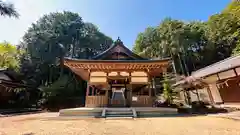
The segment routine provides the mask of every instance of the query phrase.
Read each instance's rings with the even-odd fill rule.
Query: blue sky
[[[133,45],[138,33],[144,31],[145,28],[149,26],[155,26],[159,24],[165,17],[169,17],[186,21],[197,20],[207,20],[210,15],[220,12],[231,0],[5,0],[13,3],[21,15],[19,19],[8,18],[0,17],[1,21],[0,22],[0,41],[9,41],[10,43],[17,44],[21,39],[28,27],[40,17],[44,14],[51,12],[67,10],[79,13],[84,20],[84,21],[91,22],[98,26],[101,31],[115,40],[119,36],[126,46],[131,49]]]

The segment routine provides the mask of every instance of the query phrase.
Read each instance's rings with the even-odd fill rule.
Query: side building
[[[188,77],[183,81],[178,82],[177,85],[183,85],[188,80],[192,80],[192,83],[196,82],[200,80],[201,80],[202,86],[203,87],[199,88],[193,89],[190,90],[189,94],[191,98],[192,101],[199,99],[203,101],[208,102],[212,104],[216,104],[235,105],[240,103],[240,55],[236,56],[233,56],[208,66],[204,68],[198,70],[194,72]],[[197,90],[197,95],[195,90],[196,90],[197,89]]]

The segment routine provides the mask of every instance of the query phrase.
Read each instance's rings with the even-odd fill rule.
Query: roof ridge
[[[219,61],[215,63],[209,65],[205,67],[200,69],[193,72],[192,73],[191,75],[193,75],[197,73],[198,72],[202,71],[206,69],[217,65],[225,62],[232,59],[239,58],[240,56],[240,54],[234,56],[232,56],[225,59]]]
[[[133,52],[123,44],[123,43],[120,39],[119,37],[116,41],[114,41],[112,46],[111,46],[107,49],[101,53],[91,58],[94,59],[99,58],[100,57],[112,49],[119,45],[120,46],[124,48],[124,49],[128,51],[128,53],[130,53],[134,55],[136,56],[134,57],[138,57],[140,59],[146,59],[138,55]]]

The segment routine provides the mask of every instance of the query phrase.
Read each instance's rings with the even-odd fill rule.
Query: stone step
[[[126,111],[132,111],[132,109],[130,108],[123,109],[121,108],[111,108],[109,109],[109,108],[105,110],[107,111],[119,111],[117,112]]]
[[[112,115],[108,114],[107,113],[106,118],[111,117],[115,118],[119,117],[123,118],[122,117],[126,118],[124,117],[128,117],[133,118],[135,116],[131,115],[123,115],[115,114],[117,115],[110,114]]]
[[[106,109],[105,116],[106,118],[111,117],[117,117],[115,118],[119,117],[121,118],[124,117],[128,117],[133,118],[134,116],[133,110],[130,108],[124,108],[126,109],[118,108],[109,108],[111,109]]]
[[[131,117],[107,117],[104,119],[109,120],[117,120],[130,119],[131,120],[135,118]]]
[[[116,111],[112,112],[114,111],[108,112],[107,110],[106,114],[108,115],[109,114],[133,114],[133,112],[132,111],[122,112],[124,111],[120,112],[114,112]]]

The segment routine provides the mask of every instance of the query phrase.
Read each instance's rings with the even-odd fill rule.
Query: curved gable
[[[111,47],[102,53],[101,53],[98,55],[94,57],[93,58],[93,59],[98,60],[127,60],[145,60],[147,59],[143,58],[140,56],[134,53],[125,46],[124,46],[122,41],[118,38]]]

